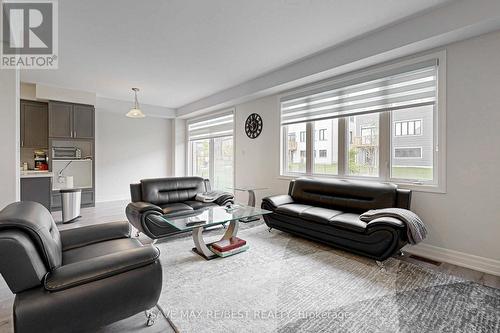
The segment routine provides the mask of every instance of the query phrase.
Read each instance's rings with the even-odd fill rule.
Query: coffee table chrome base
[[[193,228],[192,235],[195,246],[196,247],[191,250],[201,256],[207,260],[211,260],[220,257],[212,252],[209,247],[211,243],[205,244],[202,234],[204,228],[202,227]],[[238,230],[238,221],[234,220],[229,223],[229,224],[223,236],[220,240],[229,239],[237,235]]]

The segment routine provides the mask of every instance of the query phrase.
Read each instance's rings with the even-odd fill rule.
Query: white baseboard
[[[500,276],[500,260],[496,260],[492,259],[469,254],[453,250],[443,248],[426,244],[418,244],[420,245],[406,246],[403,251],[437,261],[444,262],[490,274]]]

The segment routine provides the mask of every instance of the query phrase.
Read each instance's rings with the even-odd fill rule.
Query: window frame
[[[391,177],[392,161],[391,157],[393,128],[392,114],[391,110],[379,112],[379,177],[354,176],[347,173],[348,168],[346,154],[349,141],[349,132],[346,117],[338,118],[338,167],[337,174],[319,174],[313,173],[313,152],[313,122],[306,122],[306,172],[285,172],[284,165],[286,155],[283,151],[283,126],[278,122],[280,137],[280,162],[278,179],[294,179],[301,176],[311,176],[321,178],[359,179],[370,181],[382,181],[395,183],[402,188],[410,189],[416,191],[438,193],[446,193],[446,49],[418,56],[412,56],[396,60],[383,65],[377,65],[334,78],[325,80],[315,84],[311,84],[279,95],[277,101],[278,107],[281,111],[281,99],[288,96],[315,90],[325,86],[329,86],[359,77],[414,64],[428,60],[437,59],[438,63],[437,73],[436,102],[433,108],[433,182],[394,178]],[[424,134],[422,127],[420,136]],[[420,125],[423,127],[423,120]]]

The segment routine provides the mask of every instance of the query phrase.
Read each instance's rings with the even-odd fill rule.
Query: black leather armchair
[[[92,331],[100,327],[152,308],[157,304],[162,288],[162,271],[159,259],[159,249],[150,245],[143,245],[136,239],[130,238],[130,225],[126,222],[115,222],[67,230],[59,232],[50,213],[41,204],[33,202],[18,202],[9,205],[0,212],[0,271],[11,291],[16,294],[13,311],[14,327],[17,333],[32,332],[44,333]]]
[[[158,217],[162,215],[166,215],[171,216],[189,214],[206,207],[219,205],[223,206],[229,203],[234,203],[234,196],[228,193],[221,197],[216,201],[212,203],[204,203],[195,200],[196,194],[211,191],[210,183],[208,179],[204,179],[200,177],[173,177],[171,178],[145,179],[140,181],[140,183],[130,185],[132,203],[131,201],[126,208],[126,214],[129,221],[138,231],[143,233],[152,239],[156,239],[173,235],[180,232]]]
[[[358,254],[382,261],[394,254],[407,243],[406,227],[401,221],[394,218],[380,218],[367,223],[359,219],[360,214],[368,210],[394,207],[410,209],[411,191],[397,188],[395,184],[352,180],[300,178],[290,183],[288,195],[278,195],[264,198],[261,207],[274,212],[263,216],[268,226],[340,248]]]

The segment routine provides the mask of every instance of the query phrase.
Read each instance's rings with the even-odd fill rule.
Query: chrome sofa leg
[[[151,326],[155,324],[158,314],[158,309],[157,311],[154,307],[153,309],[147,310],[145,310],[145,314],[147,319],[146,326]]]
[[[399,250],[398,255],[400,257],[404,257],[405,255],[405,253],[401,250]]]
[[[271,232],[272,228],[273,227],[269,227],[268,230],[268,232]]]

